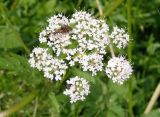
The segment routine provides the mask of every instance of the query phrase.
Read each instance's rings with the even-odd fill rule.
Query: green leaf
[[[124,109],[120,105],[114,103],[114,104],[112,104],[109,106],[109,111],[107,112],[107,114],[112,115],[112,116],[108,116],[108,117],[124,117],[125,116]],[[113,115],[115,115],[113,116]]]
[[[107,117],[117,117],[112,111],[108,111],[107,113]]]
[[[28,85],[33,85],[33,84],[35,85],[40,83],[43,79],[43,75],[38,70],[31,68],[28,62],[28,59],[22,56],[17,55],[12,53],[8,53],[7,55],[0,55],[0,70],[3,70],[5,74],[6,73],[9,76],[16,76],[17,79],[20,78],[24,80],[25,80],[25,83],[26,81]]]
[[[6,55],[1,55],[0,58],[0,69],[10,71],[11,73],[11,71],[15,73],[16,76],[16,74],[20,74],[20,73],[24,75],[25,74],[31,73],[30,72],[31,70],[29,65],[28,62],[27,58],[26,58],[22,56],[17,55],[12,53],[10,53]]]
[[[23,47],[22,43],[17,39],[18,38],[16,33],[15,35],[15,32],[9,27],[0,27],[0,38],[1,36],[0,43],[0,48],[6,49],[10,49],[14,48]]]
[[[127,90],[128,91],[126,87],[128,86],[124,85],[120,85],[112,82],[114,81],[110,80],[108,86],[109,84],[110,90],[114,93],[115,93],[120,96],[124,96],[124,94],[127,94]],[[118,89],[118,90],[117,91],[117,89]]]
[[[81,71],[81,70],[76,68],[72,68],[72,70],[71,70],[73,74],[83,78],[93,83],[95,83],[95,78],[91,75],[92,74],[87,72]]]

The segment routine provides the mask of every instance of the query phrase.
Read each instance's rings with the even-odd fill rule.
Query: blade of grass
[[[160,83],[158,83],[158,84],[149,102],[144,112],[146,114],[148,114],[152,109],[155,103],[160,95]]]

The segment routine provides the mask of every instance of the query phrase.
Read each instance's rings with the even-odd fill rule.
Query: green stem
[[[100,0],[96,0],[96,4],[101,18],[102,16],[103,18],[103,13],[101,5],[99,1]]]
[[[129,113],[129,117],[132,117],[133,113],[132,106],[133,108],[132,99],[132,80],[130,78],[128,86],[129,91],[128,89],[129,100],[128,105]]]
[[[129,80],[128,88],[129,102],[128,102],[129,116],[132,117],[133,116],[133,112],[132,107],[133,109],[132,96],[132,79]],[[127,0],[127,12],[128,26],[128,31],[129,35],[132,35],[132,31],[131,18],[131,0]],[[131,61],[132,55],[132,47],[130,42],[129,41],[128,48],[128,57],[129,61]]]
[[[13,0],[13,2],[10,8],[11,11],[15,10],[16,7],[19,1],[20,0]]]
[[[113,7],[109,7],[109,8],[105,14],[105,16],[109,16],[119,5],[124,1],[122,0],[116,0],[110,5]]]
[[[109,45],[110,52],[112,57],[115,57],[115,55],[113,47],[111,43],[111,41]]]
[[[38,105],[38,97],[36,97],[35,102],[35,106],[34,110],[33,117],[37,117],[36,116]]]
[[[131,18],[131,0],[127,0],[127,12],[128,26],[128,31],[129,35],[132,35],[132,31]],[[132,55],[132,49],[131,42],[129,42],[128,47],[128,57],[129,61],[131,61]]]
[[[0,117],[5,117],[10,115],[16,112],[22,108],[30,102],[31,102],[36,95],[37,93],[38,92],[34,91],[32,92],[27,96],[23,97],[22,100],[9,109],[4,111],[0,112]]]
[[[100,3],[99,0],[96,0],[96,4],[101,18],[103,18],[104,14]],[[115,55],[113,47],[110,39],[109,38],[110,43],[109,41],[110,45],[109,43],[109,49],[112,57],[115,57]]]
[[[78,0],[78,2],[76,6],[77,9],[81,4],[83,0]]]

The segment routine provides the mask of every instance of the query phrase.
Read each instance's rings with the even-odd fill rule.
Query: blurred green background
[[[86,0],[0,0],[0,76],[0,112],[9,109],[10,115],[12,117],[160,117],[160,112],[157,110],[160,109],[160,98],[158,99],[150,113],[145,115],[143,113],[156,87],[160,81],[160,0]],[[123,54],[130,59],[134,67],[134,73],[131,79],[121,86],[114,84],[105,76],[101,76],[95,80],[94,85],[92,85],[91,93],[84,102],[80,102],[71,105],[68,98],[61,93],[63,89],[61,88],[57,89],[57,85],[54,81],[52,82],[44,79],[42,73],[30,68],[27,60],[30,52],[34,47],[38,46],[38,37],[39,33],[46,25],[46,21],[49,17],[58,13],[62,13],[69,16],[77,10],[84,10],[90,12],[96,17],[100,17],[97,2],[98,1],[101,8],[104,14],[104,20],[111,26],[117,25],[124,28],[129,31],[132,39],[128,48],[124,50]],[[76,71],[75,74],[82,74],[80,71]],[[83,74],[86,77],[90,77],[90,74]]]

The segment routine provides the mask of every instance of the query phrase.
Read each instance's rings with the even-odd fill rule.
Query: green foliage
[[[5,54],[3,55],[2,53],[0,60],[0,69],[7,70],[11,72],[15,72],[15,75],[20,75],[21,72],[21,76],[23,74],[24,76],[30,72],[30,66],[29,66],[27,58],[26,58],[22,56],[17,55],[12,53],[8,54],[7,55]]]
[[[141,117],[159,117],[160,114],[159,110],[155,110],[151,111],[149,114],[145,114]]]
[[[70,70],[74,72],[71,74],[76,75],[82,77],[83,77],[87,80],[93,83],[95,83],[95,78],[90,74],[92,73],[84,72],[80,69],[74,68]]]
[[[1,36],[0,43],[0,48],[4,48],[6,51],[6,49],[10,49],[15,48],[22,47],[21,42],[18,40],[19,36],[18,38],[16,34],[15,34],[13,30],[8,27],[1,27],[0,30],[0,38]],[[8,43],[9,42],[11,43]]]
[[[109,81],[107,77],[99,73],[96,77],[92,77],[90,73],[82,71],[76,68],[73,68],[66,73],[66,76],[71,76],[78,75],[88,80],[93,84],[91,87],[91,93],[84,102],[79,102],[73,105],[69,103],[69,99],[61,93],[64,87],[64,81],[59,84],[44,78],[42,73],[31,68],[28,62],[29,51],[38,45],[38,35],[45,25],[48,17],[61,12],[67,15],[72,13],[76,10],[85,10],[93,13],[96,17],[100,16],[97,8],[96,1],[90,0],[35,0],[1,0],[0,5],[0,112],[9,108],[15,108],[13,105],[17,103],[25,97],[27,97],[32,91],[36,90],[38,92],[32,97],[35,97],[29,104],[12,114],[11,117],[31,117],[29,116],[38,117],[78,117],[129,117],[129,109],[130,104],[128,100],[132,99],[133,113],[134,117],[159,117],[160,113],[158,110],[160,104],[157,100],[155,104],[152,112],[146,115],[143,114],[143,113],[156,86],[160,82],[159,78],[160,70],[160,42],[159,38],[160,20],[160,7],[159,9],[160,0],[146,1],[148,0],[131,1],[131,18],[132,34],[131,38],[133,39],[131,43],[132,55],[132,61],[134,68],[134,74],[131,79],[131,90],[128,86],[129,82],[128,80],[124,85],[120,86]],[[105,17],[103,18],[111,25],[119,24],[119,26],[127,28],[128,19],[127,18],[127,2],[123,0],[99,0]],[[129,92],[132,94],[130,99]],[[125,50],[126,55],[127,57],[127,50]]]

